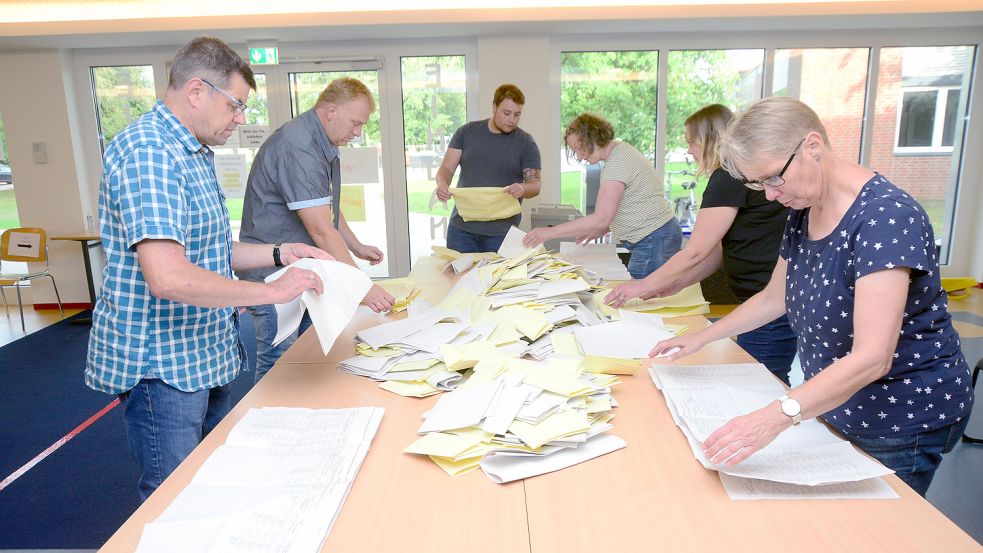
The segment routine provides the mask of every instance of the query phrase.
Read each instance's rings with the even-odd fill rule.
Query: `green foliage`
[[[7,142],[4,125],[2,117],[0,117],[0,162],[9,164],[7,154]]]
[[[365,146],[372,146],[381,144],[380,122],[379,116],[378,77],[376,71],[327,71],[321,72],[290,73],[290,89],[292,116],[295,117],[314,106],[319,95],[329,83],[335,79],[343,77],[351,77],[362,81],[372,92],[377,109],[372,114],[363,129],[363,140]]]
[[[577,52],[563,53],[561,59],[561,116],[564,126],[579,113],[590,111],[600,114],[612,123],[617,137],[651,156],[654,151],[657,121],[657,93],[658,53],[654,51],[621,51],[617,52]],[[667,151],[686,150],[684,123],[689,114],[708,104],[717,103],[733,105],[742,75],[728,63],[725,50],[674,51],[669,54],[667,92]]]
[[[152,108],[156,100],[152,66],[93,67],[91,70],[97,99],[98,119],[102,136],[102,145],[108,144],[116,134],[141,115]]]
[[[404,143],[408,145],[421,145],[426,149],[432,149],[433,145],[439,143],[441,135],[446,136],[448,140],[455,130],[466,122],[466,80],[464,64],[465,60],[464,56],[423,56],[401,58],[403,93]],[[432,137],[428,141],[428,128],[432,130]]]
[[[265,74],[257,73],[254,76],[257,86],[257,90],[250,95],[247,103],[249,108],[246,112],[246,122],[250,125],[270,125],[268,105],[267,83]]]

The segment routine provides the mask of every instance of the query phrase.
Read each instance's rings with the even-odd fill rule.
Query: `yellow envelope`
[[[554,333],[550,334],[550,338],[554,352],[563,355],[583,355],[576,339],[572,332],[563,332],[561,333]]]
[[[582,367],[584,371],[592,373],[616,374],[633,375],[641,366],[641,361],[637,360],[627,359],[612,358],[600,356],[588,356],[583,360]]]
[[[470,458],[459,461],[455,461],[451,459],[435,456],[430,456],[430,459],[449,475],[454,477],[464,475],[480,467],[481,457]]]
[[[431,246],[433,252],[436,257],[449,261],[453,261],[459,257],[460,257],[461,253],[451,249],[442,246],[435,245]]]
[[[426,382],[414,382],[392,381],[387,381],[379,384],[379,388],[392,392],[405,397],[415,397],[419,398],[426,397],[441,392]]]
[[[530,447],[537,448],[551,441],[565,437],[590,431],[590,423],[584,415],[577,411],[569,410],[551,415],[536,425],[517,420],[510,425],[509,430]]]
[[[505,192],[502,187],[470,187],[462,188],[456,187],[450,190],[451,194],[454,198],[457,210],[464,221],[489,221],[507,219],[521,212],[521,206],[516,198]]]

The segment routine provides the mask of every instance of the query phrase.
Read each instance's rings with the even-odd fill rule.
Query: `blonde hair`
[[[371,113],[375,111],[375,103],[371,93],[367,86],[357,79],[349,77],[341,77],[332,81],[320,94],[315,105],[318,106],[328,103],[333,103],[337,105],[345,104],[362,96],[367,97]]]
[[[702,153],[701,158],[696,160],[697,164],[697,174],[708,176],[714,172],[721,164],[719,155],[717,151],[717,144],[719,136],[725,129],[728,123],[733,117],[731,110],[720,104],[711,104],[700,109],[688,117],[684,123],[686,130],[687,138],[702,145]]]
[[[581,146],[588,155],[596,149],[606,147],[614,138],[614,131],[612,126],[606,119],[593,113],[585,112],[574,118],[568,125],[563,136],[564,141],[572,134],[576,135]]]
[[[779,158],[790,156],[797,145],[809,132],[816,132],[821,135],[826,146],[830,145],[827,133],[817,114],[807,104],[792,98],[779,96],[766,98],[753,103],[747,110],[736,115],[720,137],[717,149],[724,169],[736,178],[746,178],[736,166],[766,157]]]

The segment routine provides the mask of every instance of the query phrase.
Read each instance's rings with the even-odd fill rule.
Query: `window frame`
[[[898,99],[898,104],[895,128],[895,135],[893,145],[894,153],[898,155],[922,155],[926,154],[951,155],[954,151],[954,145],[946,146],[941,144],[944,133],[946,119],[945,115],[948,101],[949,91],[958,90],[962,95],[963,86],[938,86],[929,86],[902,87]],[[932,146],[900,146],[899,142],[901,138],[901,123],[905,97],[906,93],[935,92],[936,95],[932,135]],[[958,119],[959,113],[954,116]]]

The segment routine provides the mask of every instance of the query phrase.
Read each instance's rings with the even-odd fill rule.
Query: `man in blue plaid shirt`
[[[242,363],[235,306],[289,302],[306,290],[324,291],[315,272],[294,268],[270,284],[233,280],[233,271],[288,264],[304,257],[331,258],[321,249],[298,243],[271,245],[233,242],[225,198],[215,175],[212,147],[224,145],[237,126],[245,123],[246,99],[256,86],[251,69],[233,50],[217,38],[199,37],[184,45],[174,57],[164,100],[119,133],[106,148],[99,203],[101,237],[108,258],[94,311],[85,378],[88,387],[120,396],[129,446],[141,470],[139,492],[145,500],[231,409],[229,391]]]

